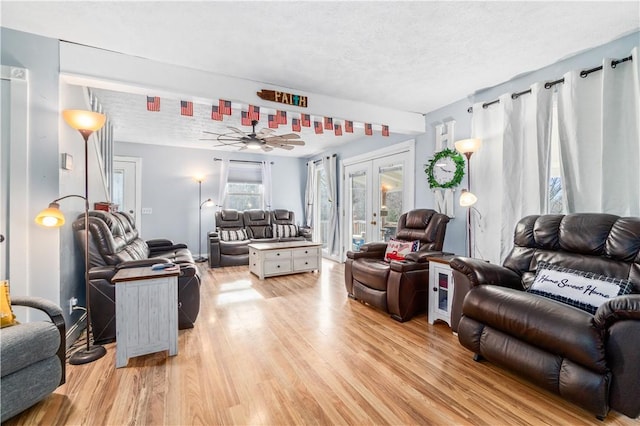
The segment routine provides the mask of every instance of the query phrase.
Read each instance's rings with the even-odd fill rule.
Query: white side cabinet
[[[113,277],[116,288],[116,368],[127,366],[129,358],[164,350],[168,350],[170,357],[178,354],[178,309],[177,284],[179,271],[154,271],[149,267],[138,268],[122,269]]]
[[[446,256],[429,258],[429,281],[430,289],[428,297],[428,320],[429,324],[433,324],[436,320],[440,320],[451,326],[451,308],[453,300],[454,288],[454,283],[453,274],[451,269],[449,263],[454,256]]]

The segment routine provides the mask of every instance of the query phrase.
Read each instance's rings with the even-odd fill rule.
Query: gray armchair
[[[19,297],[13,296],[11,301],[14,306],[25,306],[41,310],[49,316],[50,321],[37,321],[18,324],[0,329],[0,375],[0,392],[1,420],[3,422],[37,403],[51,393],[60,385],[65,384],[65,336],[66,330],[61,308],[49,300],[37,297]]]

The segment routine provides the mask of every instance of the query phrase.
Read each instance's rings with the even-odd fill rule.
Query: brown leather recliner
[[[478,360],[482,358],[517,372],[529,380],[603,418],[612,409],[632,418],[640,416],[640,218],[591,213],[584,214],[527,216],[518,223],[515,230],[514,247],[501,266],[474,259],[458,257],[451,260],[455,284],[455,291],[452,311],[462,312],[457,328],[460,343],[475,353]],[[616,278],[630,280],[633,286],[632,294],[613,298],[607,301],[593,314],[563,303],[525,291],[533,282],[539,261]]]
[[[175,244],[167,239],[142,240],[139,236],[132,216],[124,212],[111,213],[104,211],[89,211],[89,270],[92,331],[95,342],[99,344],[113,342],[116,338],[115,285],[110,281],[119,269],[150,266],[156,263],[174,262],[180,266],[180,274],[178,280],[178,325],[180,329],[192,328],[199,312],[200,304],[200,279],[191,253],[185,244]],[[72,223],[77,243],[83,252],[85,247],[84,214]]]
[[[408,254],[403,261],[385,262],[384,257],[387,243],[375,242],[362,245],[358,252],[348,251],[345,263],[345,285],[350,298],[360,300],[391,314],[392,319],[402,322],[409,320],[416,314],[426,310],[429,284],[429,265],[426,257],[441,254],[447,225],[449,218],[445,215],[429,209],[415,209],[400,216],[397,228],[396,239],[408,241],[420,240],[420,248],[418,252]]]

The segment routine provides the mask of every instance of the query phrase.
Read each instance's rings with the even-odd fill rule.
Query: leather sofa
[[[632,418],[640,416],[640,218],[593,214],[537,215],[524,217],[516,226],[513,248],[501,266],[474,259],[458,257],[451,261],[455,282],[454,309],[462,312],[457,328],[460,343],[475,353],[475,360],[484,359],[518,373],[534,383],[603,418],[612,409]],[[598,307],[594,314],[558,301],[529,292],[540,262],[632,281],[631,294],[611,298]]]
[[[100,344],[116,341],[115,287],[111,280],[120,269],[127,268],[150,266],[156,263],[174,262],[180,266],[180,274],[178,280],[178,325],[180,329],[192,328],[199,312],[200,304],[200,278],[191,253],[185,244],[174,244],[171,240],[159,239],[145,241],[139,237],[134,218],[126,212],[89,211],[89,269],[91,315],[93,339]],[[84,215],[80,215],[73,225],[76,240],[83,253],[85,248]]]
[[[224,209],[215,213],[216,221],[216,231],[208,232],[208,247],[209,265],[213,268],[217,267],[245,265],[249,265],[249,250],[248,245],[252,242],[312,241],[312,232],[310,228],[295,226],[295,212],[282,209],[277,209],[272,211],[255,209],[244,211],[229,209]],[[222,238],[224,230],[234,232],[243,230],[246,234],[246,238],[230,240]],[[286,236],[277,234],[285,226],[291,226],[286,230],[295,229],[295,234]]]
[[[419,251],[408,254],[403,261],[392,260],[388,262],[384,260],[387,243],[381,242],[366,243],[360,247],[359,251],[348,251],[345,263],[345,285],[349,297],[366,303],[389,313],[393,319],[402,322],[409,320],[415,315],[426,310],[429,284],[429,264],[426,257],[441,254],[447,225],[449,217],[430,209],[416,209],[404,214],[399,218],[396,234],[396,239],[407,241],[421,240]]]

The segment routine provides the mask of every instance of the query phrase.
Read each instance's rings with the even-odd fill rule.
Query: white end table
[[[169,350],[169,356],[175,356],[178,352],[177,338],[178,334],[178,323],[177,278],[180,271],[153,270],[149,267],[144,267],[124,269],[119,270],[113,278],[116,288],[116,368],[127,366],[128,358],[165,350]]]
[[[457,255],[447,255],[428,257],[429,265],[429,285],[430,289],[428,299],[428,320],[429,324],[433,324],[436,320],[440,320],[451,326],[451,309],[454,293],[454,283],[453,274],[449,262]]]

